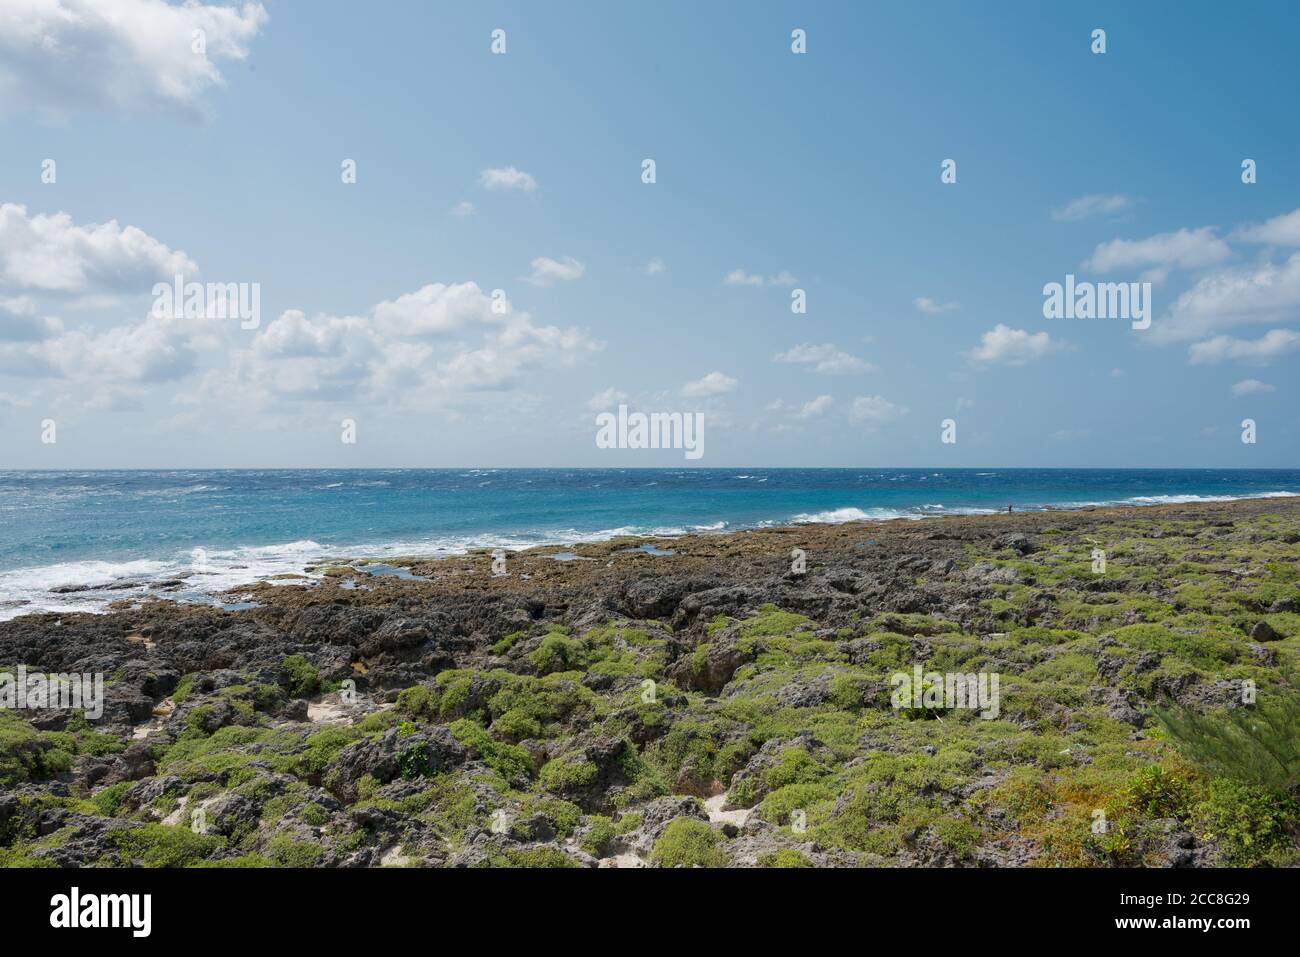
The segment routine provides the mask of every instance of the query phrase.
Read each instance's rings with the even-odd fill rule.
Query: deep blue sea
[[[736,469],[683,469],[136,471],[0,472],[0,619],[41,609],[94,610],[113,600],[145,594],[151,581],[185,578],[179,596],[196,599],[273,574],[293,572],[331,555],[446,555],[477,547],[512,547],[594,540],[625,534],[674,535],[694,531],[723,531],[790,523],[926,517],[1014,509],[1074,508],[1102,504],[1144,504],[1300,494],[1300,470]],[[103,586],[93,591],[68,590],[86,585]]]

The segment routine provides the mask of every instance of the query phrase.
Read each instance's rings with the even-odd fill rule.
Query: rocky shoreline
[[[1172,866],[1288,864],[1298,861],[1295,795],[1200,763],[1164,729],[1156,710],[1223,716],[1243,707],[1243,681],[1268,702],[1291,691],[1300,644],[1300,499],[1263,500],[787,527],[673,538],[624,540],[439,559],[337,559],[315,579],[283,578],[236,590],[237,611],[157,600],[116,604],[108,614],[34,614],[0,623],[0,669],[104,675],[103,715],[92,723],[66,710],[0,710],[0,864],[11,866]],[[895,707],[890,680],[919,666],[927,672],[1000,675],[999,714],[990,720],[958,707]]]

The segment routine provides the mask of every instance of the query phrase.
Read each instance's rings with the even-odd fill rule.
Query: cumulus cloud
[[[1177,267],[1187,269],[1203,268],[1221,262],[1230,256],[1230,250],[1226,242],[1214,234],[1214,227],[1203,227],[1193,230],[1186,228],[1137,240],[1117,239],[1098,245],[1084,267],[1100,272],[1109,272],[1126,268],[1163,267]]]
[[[1257,365],[1265,365],[1285,354],[1300,348],[1300,334],[1287,329],[1274,329],[1258,339],[1248,340],[1222,335],[1200,342],[1194,343],[1188,349],[1191,364],[1213,364],[1225,361],[1236,361]]]
[[[25,341],[12,336],[0,336],[0,373],[33,378],[67,379],[74,382],[99,385],[163,383],[183,378],[196,368],[195,320],[162,319],[150,317],[142,322],[100,330],[64,330],[59,322],[51,320],[54,333]]]
[[[960,305],[956,302],[941,303],[936,300],[929,297],[918,297],[913,300],[914,306],[919,310],[928,314],[938,314],[957,310]]]
[[[808,419],[822,416],[830,409],[834,401],[831,395],[820,395],[804,403],[798,412],[797,417],[804,419]]]
[[[528,313],[494,312],[492,298],[473,282],[430,285],[375,306],[370,317],[305,316],[300,312],[286,312],[259,335],[244,373],[269,393],[319,397],[355,392],[380,401],[400,399],[412,391],[449,394],[508,389],[534,370],[567,368],[604,346],[581,330],[536,324]],[[453,346],[435,346],[433,340],[455,339]]]
[[[1231,392],[1233,396],[1238,397],[1256,394],[1270,393],[1275,391],[1275,387],[1254,378],[1237,382],[1231,386]]]
[[[547,287],[558,281],[571,281],[581,278],[585,272],[585,265],[572,257],[566,257],[561,261],[546,257],[538,257],[531,261],[532,272],[525,280],[531,284],[540,287]]]
[[[468,201],[461,201],[451,208],[451,214],[459,218],[464,218],[475,215],[477,211],[473,203]]]
[[[197,271],[197,265],[183,251],[176,251],[134,226],[121,227],[115,219],[103,224],[76,225],[67,213],[29,215],[24,205],[0,204],[0,284],[21,289],[82,295],[128,291],[147,292],[157,280],[169,281],[177,274],[189,275]]]
[[[1194,285],[1179,296],[1166,316],[1153,323],[1152,336],[1156,342],[1183,341],[1202,337],[1238,324],[1279,323],[1292,320],[1300,303],[1300,252],[1279,264],[1264,262],[1238,267],[1215,270],[1199,278]]]
[[[436,337],[459,334],[477,326],[503,325],[509,310],[509,301],[501,300],[499,312],[493,310],[491,299],[473,282],[448,284],[436,283],[423,286],[418,290],[378,304],[374,308],[375,321],[384,333],[400,337]]]
[[[863,425],[872,430],[902,417],[908,413],[907,407],[895,403],[879,395],[855,397],[849,410],[849,417],[852,422]]]
[[[1133,198],[1120,194],[1092,194],[1079,197],[1051,212],[1051,219],[1058,221],[1076,221],[1099,216],[1111,216],[1130,209],[1133,205]]]
[[[62,323],[59,319],[38,316],[35,303],[29,296],[0,299],[0,342],[32,342],[45,340],[58,335],[62,330]]]
[[[111,385],[141,386],[178,380],[205,371],[199,386],[209,383],[224,397],[237,394],[284,409],[284,401],[341,400],[383,406],[451,406],[468,401],[473,393],[505,391],[525,387],[533,374],[570,368],[604,346],[582,330],[536,323],[528,313],[494,310],[492,298],[474,283],[434,283],[379,303],[362,315],[310,314],[291,308],[256,331],[241,330],[238,323],[215,320],[149,318],[100,331],[85,329],[65,330],[53,319],[43,339],[27,335],[24,341],[0,341],[0,373],[72,381],[92,395]]]
[[[827,343],[818,345],[810,344],[801,344],[783,353],[779,353],[773,356],[773,361],[807,366],[819,374],[835,375],[864,373],[873,370],[871,364],[841,350],[833,344]]]
[[[1300,246],[1300,209],[1269,219],[1263,223],[1241,228],[1234,233],[1233,238],[1248,242],[1282,246]]]
[[[682,395],[689,398],[698,398],[718,396],[724,394],[734,392],[738,385],[738,380],[717,371],[713,371],[701,378],[687,383],[682,389]]]
[[[219,64],[223,61],[243,61],[248,57],[250,44],[269,19],[260,2],[233,6],[190,2],[174,4],[158,0],[22,0],[5,4],[0,40],[0,104],[24,104],[58,116],[85,109],[132,111],[160,108],[200,113],[203,94],[225,83]]]
[[[1047,332],[1031,333],[1024,330],[1014,329],[999,323],[995,328],[983,334],[980,345],[967,354],[970,359],[978,363],[996,363],[1017,366],[1039,359],[1064,348],[1063,344],[1050,338]]]
[[[642,267],[642,272],[649,276],[657,275],[666,271],[667,267],[663,259],[659,257],[654,257]]]
[[[144,384],[170,382],[184,377],[195,369],[197,357],[192,338],[194,320],[162,319],[150,317],[142,322],[113,328],[100,333],[69,332],[48,344],[47,352],[52,364],[60,368],[66,377],[78,380],[104,379],[109,381]]]
[[[500,168],[490,168],[480,171],[479,184],[483,187],[490,190],[511,190],[532,191],[537,188],[537,183],[533,176],[512,166]]]

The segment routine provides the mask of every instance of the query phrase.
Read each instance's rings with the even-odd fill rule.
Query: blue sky
[[[1300,133],[1292,120],[1300,7],[1265,3],[1240,16],[1209,4],[667,3],[656,5],[396,2],[170,6],[158,0],[0,1],[0,128],[0,467],[680,466],[682,453],[597,449],[595,414],[624,401],[635,410],[705,412],[707,466],[1295,467],[1300,457],[1294,395],[1300,336]],[[1154,322],[1044,319],[1042,286],[1072,273],[1081,280],[1152,283]],[[260,284],[261,323],[151,317],[152,285],[180,270],[196,281]],[[808,314],[791,314],[793,288],[807,291]],[[340,442],[341,419],[356,420],[358,443]],[[792,29],[807,30],[807,54],[790,52]],[[957,183],[940,183],[941,161],[957,161]],[[1240,442],[1242,419],[1257,421],[1257,443]],[[1241,183],[1242,159],[1257,161],[1258,182]],[[507,53],[492,55],[490,33],[506,30]],[[957,420],[957,443],[940,443],[945,418]],[[508,297],[509,314],[490,312],[494,289]],[[657,183],[641,183],[644,158],[655,159]],[[1106,30],[1106,53],[1091,53],[1093,29]],[[357,183],[342,183],[343,160],[357,161]],[[57,442],[41,443],[45,419],[56,422]],[[205,52],[191,51],[192,29],[205,30]],[[44,160],[56,160],[56,182],[41,182]]]

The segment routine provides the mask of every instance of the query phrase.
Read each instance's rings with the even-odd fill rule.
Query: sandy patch
[[[132,740],[143,740],[152,733],[161,729],[175,709],[175,702],[169,697],[160,702],[153,710],[154,718],[134,728],[131,735]]]
[[[380,867],[410,867],[412,863],[411,858],[405,855],[400,844],[396,844],[385,851],[381,857]]]
[[[704,803],[704,807],[711,823],[724,824],[730,823],[742,829],[749,817],[753,813],[753,809],[742,809],[731,811],[721,810],[726,801],[725,793],[708,798]]]

